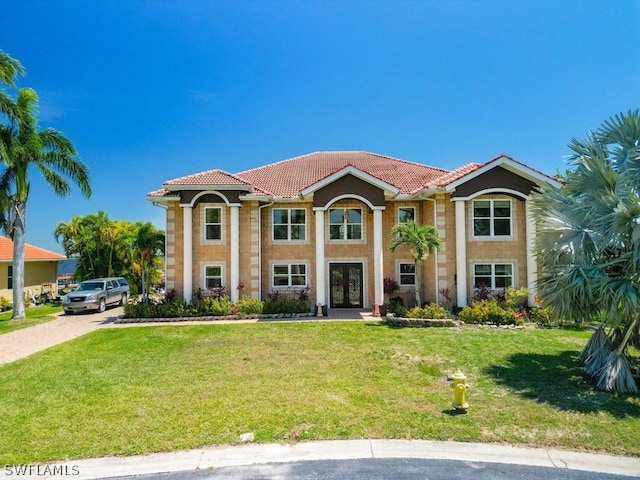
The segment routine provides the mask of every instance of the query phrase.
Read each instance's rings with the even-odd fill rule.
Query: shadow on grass
[[[640,404],[629,401],[635,396],[600,391],[591,383],[583,378],[577,351],[565,351],[554,354],[516,353],[509,356],[506,365],[494,365],[485,367],[484,373],[494,378],[497,383],[511,389],[523,398],[552,405],[562,410],[584,413],[606,412],[617,418],[636,417],[640,416]]]

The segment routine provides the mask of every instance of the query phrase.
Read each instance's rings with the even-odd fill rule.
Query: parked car
[[[62,302],[65,313],[70,314],[85,311],[96,310],[103,313],[109,304],[116,304],[123,305],[127,302],[130,289],[127,280],[121,277],[109,277],[82,281],[75,290],[67,294],[62,297]]]

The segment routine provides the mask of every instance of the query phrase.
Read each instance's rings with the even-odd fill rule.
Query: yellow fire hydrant
[[[453,405],[454,409],[462,411],[466,411],[468,409],[469,405],[466,400],[466,392],[469,386],[466,382],[467,378],[465,374],[459,370],[452,375],[453,385],[452,383],[454,399]]]

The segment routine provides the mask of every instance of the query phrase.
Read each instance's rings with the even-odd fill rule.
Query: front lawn
[[[375,323],[355,322],[317,323],[312,322],[150,327],[101,330],[0,368],[0,446],[0,464],[40,462],[71,458],[135,454],[238,443],[241,433],[253,432],[257,442],[291,442],[314,439],[380,438],[429,439],[508,443],[640,455],[640,398],[596,391],[582,379],[577,356],[590,333],[564,330],[430,329],[395,329]],[[466,415],[454,415],[451,409],[452,390],[444,375],[459,368],[468,375],[470,409]]]
[[[26,309],[26,318],[19,320],[11,320],[12,310],[0,313],[0,334],[1,334],[53,320],[58,313],[62,312],[62,307],[54,304],[43,304]]]

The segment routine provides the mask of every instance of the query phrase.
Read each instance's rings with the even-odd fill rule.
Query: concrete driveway
[[[78,337],[100,328],[111,325],[123,312],[122,307],[111,307],[102,313],[88,313],[73,315],[60,314],[57,319],[26,328],[0,335],[0,365],[12,362],[31,355],[37,352]]]

